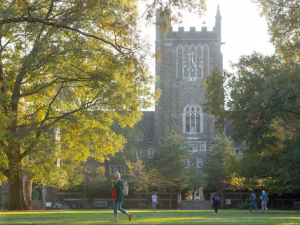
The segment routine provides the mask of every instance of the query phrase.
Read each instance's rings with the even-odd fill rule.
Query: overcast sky
[[[225,42],[221,49],[223,56],[223,68],[231,72],[230,62],[236,63],[241,55],[249,55],[255,51],[268,55],[273,54],[275,50],[273,45],[269,42],[270,38],[267,25],[265,18],[260,16],[257,4],[251,2],[251,0],[207,0],[207,10],[202,18],[200,18],[196,15],[185,12],[182,13],[185,15],[180,26],[185,27],[186,32],[191,27],[196,27],[196,30],[201,30],[202,22],[205,21],[209,32],[212,30],[215,23],[215,18],[217,10],[217,6],[219,5],[222,18],[222,42]],[[154,52],[155,32],[155,27],[145,27],[144,30],[145,35],[148,35],[149,39],[153,44],[153,50]],[[154,74],[155,63],[153,59],[149,64],[152,72]],[[172,28],[178,31],[178,24]]]

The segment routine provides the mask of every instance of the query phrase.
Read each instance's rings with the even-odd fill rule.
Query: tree
[[[265,16],[268,23],[269,31],[271,38],[271,42],[275,45],[277,54],[283,55],[286,61],[295,62],[299,62],[300,50],[300,10],[300,6],[298,1],[286,0],[254,0],[261,8],[261,14]]]
[[[299,52],[299,17],[299,5],[298,1],[280,0],[255,0],[261,7],[261,12],[267,19],[272,42],[276,48],[276,55],[266,56],[254,52],[251,56],[242,56],[237,63],[232,65],[236,69],[236,74],[226,73],[222,74],[218,73],[207,78],[206,85],[206,91],[208,98],[207,108],[209,112],[215,115],[218,123],[222,123],[226,120],[231,120],[235,131],[233,139],[238,142],[245,141],[247,148],[243,150],[243,156],[240,162],[240,176],[245,178],[245,182],[252,186],[263,185],[275,193],[292,192],[299,191],[299,155],[299,138],[300,114],[299,109],[300,103],[299,99],[300,93],[299,85],[300,81]],[[219,90],[225,90],[224,99],[220,98]],[[226,106],[220,107],[225,102]]]
[[[205,184],[204,185],[206,190],[217,191],[221,193],[221,206],[224,202],[224,190],[228,187],[227,183],[231,176],[233,170],[232,165],[232,161],[233,163],[236,158],[233,151],[232,144],[229,138],[225,136],[225,132],[224,134],[214,137],[214,144],[211,150],[205,156],[203,164],[204,180]]]
[[[135,162],[126,161],[127,169],[128,167],[127,173],[128,179],[128,183],[130,187],[131,192],[135,192],[138,201],[138,205],[140,205],[140,192],[148,192],[149,184],[150,180],[150,176],[142,160],[139,159],[138,155],[136,155],[136,159]]]
[[[116,120],[122,126],[132,126],[140,119],[142,114],[139,109],[149,107],[154,98],[149,86],[154,80],[149,74],[145,59],[148,54],[148,42],[142,39],[137,25],[138,13],[138,1],[102,1],[92,0],[70,1],[39,0],[35,1],[17,1],[5,0],[0,2],[0,131],[0,155],[1,161],[0,170],[9,180],[11,188],[10,209],[18,210],[27,209],[23,196],[22,179],[24,173],[40,182],[57,186],[68,185],[68,178],[72,177],[81,161],[85,161],[90,155],[102,162],[110,154],[121,150],[125,141],[121,135],[117,135],[109,128]],[[176,9],[183,7],[200,13],[204,7],[196,1],[169,0],[170,7]],[[168,1],[154,1],[146,10],[150,21],[151,11],[159,4],[162,12]]]
[[[188,172],[184,167],[185,167],[183,160],[188,159],[190,155],[189,146],[185,142],[182,135],[178,134],[175,130],[168,130],[162,139],[160,139],[155,157],[152,171],[150,171],[151,177],[151,184],[155,187],[160,191],[173,192],[181,192],[188,184],[189,179]],[[170,198],[169,206],[171,209],[171,193]]]
[[[128,182],[129,180],[130,187],[137,192],[143,192],[141,191],[147,192],[148,190],[149,179],[149,175],[143,162],[143,161],[138,158],[138,156],[136,156],[137,161],[132,163],[129,161],[127,161],[126,164],[128,168],[127,174],[129,178]]]
[[[125,126],[127,127],[121,127],[117,124],[115,123],[112,128],[115,132],[116,134],[121,135],[126,139],[126,143],[123,150],[112,155],[110,155],[109,160],[110,163],[115,163],[125,165],[127,161],[134,162],[138,160],[137,156],[136,148],[135,148],[138,142],[138,139],[141,133],[136,124],[134,127]]]
[[[11,188],[11,201],[10,209],[26,209],[23,194],[22,182],[23,172],[35,174],[35,179],[46,184],[63,185],[67,177],[71,177],[80,161],[84,161],[91,155],[102,162],[110,154],[122,149],[125,142],[124,138],[111,131],[110,126],[116,119],[122,127],[128,125],[133,126],[140,118],[142,114],[138,109],[148,107],[153,97],[146,85],[151,83],[152,78],[147,72],[141,69],[143,61],[128,50],[136,48],[131,44],[134,26],[125,26],[133,21],[133,17],[137,15],[134,2],[118,6],[110,5],[109,1],[100,5],[95,1],[60,2],[56,1],[37,1],[32,3],[25,1],[1,1],[1,68],[0,72],[1,92],[1,158],[5,160],[0,167],[1,172],[9,179]],[[64,159],[64,164],[58,163],[59,167],[55,166],[58,159]],[[112,32],[118,33],[120,37],[112,36]],[[55,140],[53,133],[61,137]],[[117,40],[115,44],[111,43],[112,38]],[[118,10],[118,14],[114,14],[114,10]],[[121,47],[124,43],[129,47]]]
[[[237,142],[245,141],[247,148],[243,150],[244,155],[241,160],[241,169],[242,175],[247,180],[260,181],[258,185],[268,186],[269,189],[277,193],[290,192],[295,192],[299,189],[298,168],[299,158],[295,149],[299,149],[299,103],[299,87],[300,79],[299,75],[300,69],[299,65],[286,60],[279,55],[269,56],[264,56],[258,53],[254,53],[250,56],[243,56],[235,66],[237,71],[237,75],[231,74],[224,75],[226,85],[225,89],[230,90],[226,93],[226,106],[227,110],[212,110],[214,115],[221,121],[226,119],[231,120],[235,131],[233,137]],[[221,88],[216,86],[207,86],[207,91],[213,91],[209,88],[216,89]],[[218,103],[210,101],[208,104],[212,104],[215,108]]]
[[[193,199],[194,200],[195,193],[198,189],[202,187],[204,182],[203,181],[203,174],[193,166],[191,168],[190,166],[188,170],[189,176],[189,180],[190,188],[192,189],[192,193]]]
[[[216,127],[221,131],[225,130],[224,116],[223,116],[225,112],[224,107],[225,101],[225,97],[224,82],[226,81],[226,77],[225,76],[226,72],[225,71],[223,76],[219,69],[220,68],[215,67],[212,72],[212,75],[207,75],[207,79],[204,81],[205,89],[205,96],[207,100],[207,103],[204,103],[205,111],[212,114],[217,115],[215,123]],[[212,88],[214,87],[219,87],[217,88]]]

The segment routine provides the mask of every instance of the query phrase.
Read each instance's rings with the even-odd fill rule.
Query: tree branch
[[[43,121],[41,121],[40,127],[37,129],[40,129],[44,124],[49,115],[51,107],[60,93],[64,86],[64,84],[61,85],[61,86],[54,97],[53,98],[48,107],[48,109],[44,118]]]
[[[2,166],[0,166],[0,171],[7,177],[9,177],[9,169],[6,169]]]
[[[29,115],[23,117],[24,120],[28,119],[28,118],[33,116],[42,109],[46,107],[45,105],[39,108],[33,113]]]
[[[138,20],[142,18],[145,14],[151,7],[155,6],[156,0],[154,0],[152,4],[150,4],[140,17],[139,17],[135,20]]]
[[[36,143],[37,143],[36,138],[37,140],[40,136],[42,132],[42,130],[45,130],[55,124],[62,119],[64,119],[70,115],[80,111],[85,110],[97,104],[100,100],[94,100],[97,98],[97,94],[91,101],[84,104],[84,105],[77,109],[69,112],[57,117],[53,117],[46,119],[46,118],[42,121],[35,125],[37,125],[41,123],[45,124],[44,123],[49,120],[55,120],[50,123],[44,126],[40,125],[36,134],[35,141],[32,142],[25,150],[21,155],[21,158],[23,158],[30,154],[30,153],[33,149],[34,148]],[[94,102],[93,104],[89,104],[93,102]]]
[[[31,95],[36,94],[40,91],[51,86],[57,82],[58,80],[58,78],[57,78],[51,82],[46,84],[46,85],[41,86],[40,88],[35,91],[31,91],[25,92],[26,93],[20,95],[20,97],[26,97]]]
[[[300,116],[300,113],[293,111],[287,110],[287,112]]]
[[[116,50],[123,55],[125,54],[128,55],[131,53],[131,49],[125,47],[117,44],[115,44],[102,38],[95,35],[89,34],[78,29],[62,24],[50,22],[48,20],[35,18],[29,17],[24,17],[20,18],[14,18],[10,19],[0,20],[0,25],[12,23],[21,23],[26,22],[35,23],[39,23],[54,27],[59,28],[64,28],[78,33],[84,36],[96,39],[101,41],[111,46]],[[122,49],[123,49],[129,52],[123,52]]]

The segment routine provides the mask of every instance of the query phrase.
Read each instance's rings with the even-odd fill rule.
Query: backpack
[[[129,188],[128,183],[123,181],[123,187],[121,187],[122,193],[123,191],[124,196],[127,196],[129,191]]]
[[[256,201],[257,199],[257,195],[253,193],[250,195],[251,201]]]
[[[220,197],[216,196],[215,195],[215,200],[219,202],[220,202]]]

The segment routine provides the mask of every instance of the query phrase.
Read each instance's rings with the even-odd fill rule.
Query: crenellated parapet
[[[179,26],[178,31],[174,31],[172,27],[170,27],[168,32],[165,34],[164,39],[179,39],[177,38],[184,39],[190,38],[197,39],[201,39],[205,38],[210,39],[221,39],[220,33],[219,30],[208,31],[206,25],[205,27],[201,27],[201,31],[196,30],[196,27],[190,27],[189,30],[185,30],[185,28],[184,27],[180,27]]]
[[[196,30],[196,27],[190,27],[185,30],[185,28],[183,27],[179,27],[177,32],[172,28],[174,27],[170,27],[167,33],[164,34],[160,33],[159,29],[157,29],[157,36],[156,40],[158,41],[166,39],[175,39],[186,40],[186,39],[193,40],[191,39],[197,40],[195,39],[202,40],[208,39],[211,40],[221,40],[221,21],[222,19],[219,7],[219,5],[217,11],[215,18],[215,24],[212,31],[209,31],[206,26],[202,26],[200,30]],[[157,18],[159,18],[159,14],[157,11]]]

